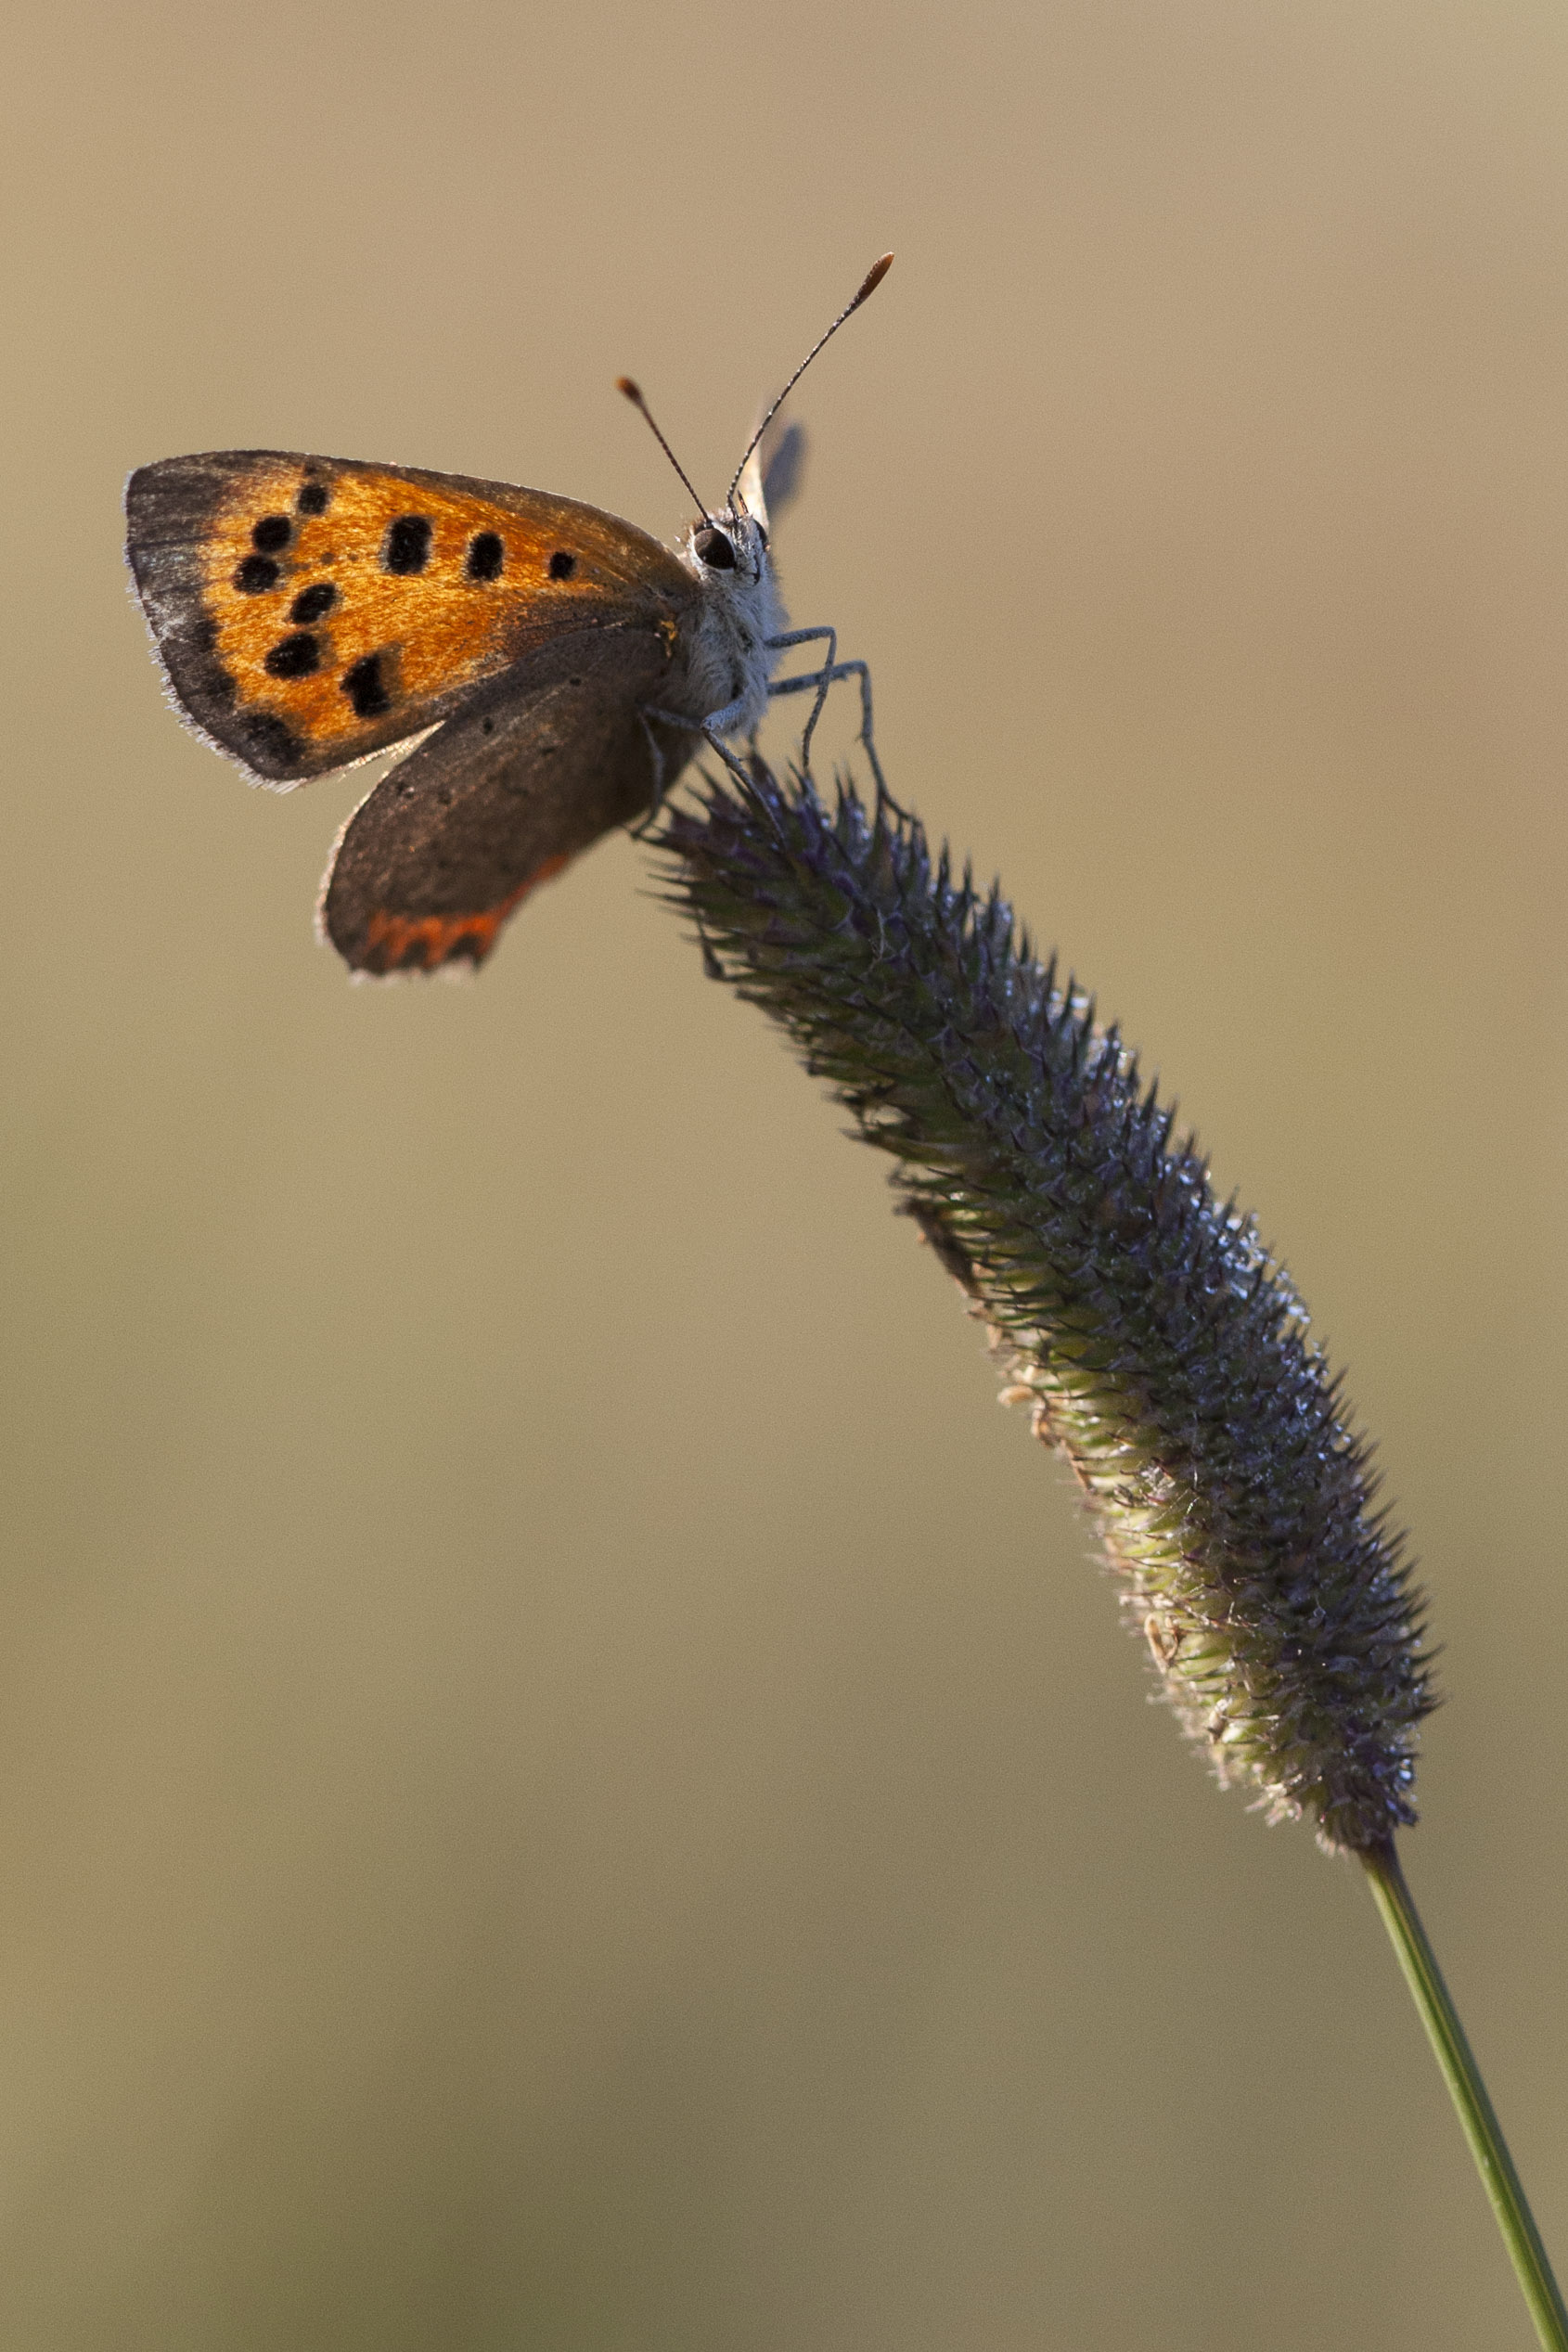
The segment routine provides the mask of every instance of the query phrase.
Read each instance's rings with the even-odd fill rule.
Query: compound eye
[[[718,529],[709,526],[698,533],[693,541],[694,551],[704,564],[712,569],[727,570],[735,568],[736,559],[734,547],[727,536]]]

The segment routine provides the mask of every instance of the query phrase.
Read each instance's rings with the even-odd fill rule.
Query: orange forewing
[[[272,777],[321,773],[418,731],[452,710],[469,689],[505,672],[563,630],[643,623],[673,643],[678,616],[694,593],[690,577],[672,553],[636,527],[584,504],[541,492],[413,469],[258,451],[148,467],[131,482],[132,559],[177,691],[201,726]],[[189,686],[181,675],[174,625],[192,597],[203,661]],[[174,469],[203,468],[200,495],[186,491]],[[260,758],[252,747],[291,739],[298,752]],[[138,502],[148,519],[138,544]]]
[[[280,459],[269,471],[236,483],[216,517],[206,555],[207,610],[216,624],[215,652],[244,698],[272,705],[312,746],[350,755],[364,726],[341,682],[361,661],[379,653],[385,669],[380,688],[396,708],[433,700],[501,672],[520,658],[531,637],[590,619],[583,607],[598,607],[607,619],[625,611],[628,589],[688,585],[686,573],[668,551],[629,526],[563,498],[519,490],[504,503],[472,495],[441,476],[365,466],[313,466],[309,481],[328,490],[328,505],[318,516],[298,510],[307,470],[298,460]],[[335,606],[309,633],[321,645],[321,665],[310,675],[278,681],[264,668],[268,655],[294,634],[287,615],[302,591],[317,584],[334,587]],[[292,533],[275,591],[245,596],[233,583],[252,545],[256,522],[274,514],[289,518]],[[389,533],[402,520],[431,525],[428,555],[418,572],[399,573],[384,568]],[[469,550],[494,538],[501,541],[500,571],[490,580],[469,576]]]

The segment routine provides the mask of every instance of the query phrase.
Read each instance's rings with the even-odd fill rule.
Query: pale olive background
[[[0,2336],[27,2352],[1023,2352],[1023,2347],[1523,2347],[1532,2340],[1476,2182],[1358,1873],[1215,1792],[1150,1692],[1061,1472],[997,1407],[979,1333],[833,1110],[650,897],[647,853],[617,838],[529,907],[477,984],[353,988],[310,932],[315,880],[359,781],[253,793],[164,707],[120,568],[122,478],[161,454],[261,443],[542,483],[674,532],[686,499],[611,379],[634,368],[690,470],[717,495],[753,411],[886,245],[898,267],[802,391],[813,456],[781,548],[791,608],[872,661],[890,778],[1060,949],[1141,1047],[1292,1267],[1370,1428],[1425,1566],[1450,1702],[1430,1729],[1409,1864],[1552,2245],[1568,2257],[1563,1518],[1564,777],[1568,740],[1568,19],[1555,4],[1097,0],[958,6],[154,5],[34,6],[11,73],[5,318],[19,458],[6,495],[6,1561],[0,1661]]]

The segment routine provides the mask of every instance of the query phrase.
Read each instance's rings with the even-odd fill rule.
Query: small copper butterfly
[[[379,974],[482,961],[522,899],[602,834],[648,812],[703,743],[736,767],[726,739],[753,734],[771,696],[814,690],[802,760],[831,682],[860,679],[863,741],[875,767],[868,673],[862,662],[840,662],[832,628],[789,629],[769,550],[769,510],[787,495],[801,445],[796,429],[774,431],[780,405],[817,352],[880,284],[893,257],[883,255],[768,409],[717,512],[706,510],[673,551],[629,522],[562,495],[438,472],[267,451],[218,452],[167,459],[137,469],[127,483],[128,560],[174,703],[199,732],[259,782],[281,790],[419,738],[348,819],[321,889],[319,927],[354,971]],[[813,671],[779,680],[773,674],[785,649],[809,643],[827,649]],[[691,491],[634,382],[619,387],[638,406]]]

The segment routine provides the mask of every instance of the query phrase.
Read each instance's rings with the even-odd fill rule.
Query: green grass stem
[[[1549,2352],[1568,2352],[1568,2313],[1482,2076],[1391,1842],[1385,1849],[1363,1855],[1372,1890],[1440,2065],[1543,2346]]]

